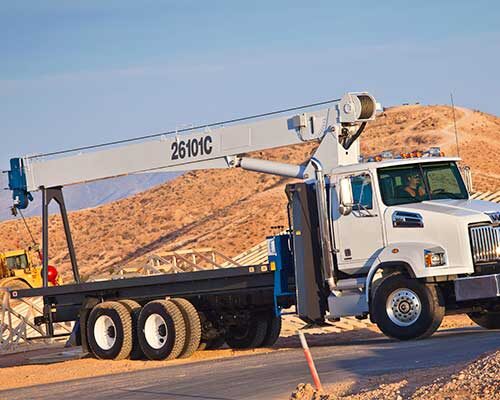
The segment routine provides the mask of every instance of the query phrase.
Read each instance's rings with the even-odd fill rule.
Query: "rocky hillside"
[[[236,255],[264,239],[273,225],[286,225],[286,200],[283,189],[287,179],[234,169],[190,172],[147,191],[100,207],[72,212],[70,217],[81,270],[87,275],[111,271],[122,265],[141,264],[151,253],[182,248],[213,247],[229,256]],[[362,150],[366,155],[389,149],[395,151],[422,149],[441,145],[447,155],[457,154],[451,108],[443,106],[415,106],[391,107],[368,127],[362,138]],[[482,112],[457,108],[456,113],[460,144],[460,154],[474,172],[475,185],[478,190],[500,190],[500,119]],[[60,218],[53,216],[50,220],[51,241],[50,246],[50,261],[65,272],[70,271]],[[253,156],[295,163],[303,162],[314,149],[313,143],[305,145],[262,152]],[[27,235],[20,221],[8,221],[1,224],[0,249],[10,249],[27,244]],[[40,234],[39,218],[31,218],[27,221],[33,231]]]
[[[72,211],[99,206],[107,203],[125,198],[148,189],[175,178],[181,174],[175,173],[146,173],[144,174],[130,175],[101,181],[91,182],[87,184],[75,185],[65,188],[65,200],[68,210]],[[10,208],[12,205],[12,196],[10,191],[0,191],[0,221],[13,218]],[[37,216],[41,214],[41,198],[40,193],[34,193],[34,200],[24,214],[27,216]],[[8,186],[7,174],[0,174],[0,189],[7,188]],[[58,212],[58,209],[54,203],[50,208],[50,212]]]

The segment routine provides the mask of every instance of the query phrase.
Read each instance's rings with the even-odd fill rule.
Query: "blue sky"
[[[282,1],[92,1],[32,1],[16,2],[0,0],[0,136],[0,168],[7,169],[9,157],[57,150],[159,132],[187,124],[209,122],[337,97],[346,91],[369,90],[385,105],[419,101],[426,104],[449,103],[449,94],[452,90],[457,104],[500,115],[500,80],[498,76],[500,60],[500,5],[493,1],[396,1],[392,2]]]

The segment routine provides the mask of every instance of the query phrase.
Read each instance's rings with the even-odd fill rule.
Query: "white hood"
[[[444,200],[438,200],[426,201],[419,203],[408,204],[399,206],[399,207],[407,209],[426,211],[430,212],[447,214],[456,217],[478,217],[477,222],[489,222],[497,220],[500,218],[500,204],[486,201],[476,200],[462,200],[446,199]],[[494,215],[498,213],[498,217]],[[398,206],[394,206],[395,209]]]
[[[389,207],[385,211],[385,221],[387,240],[388,245],[398,243],[408,243],[412,242],[432,244],[436,247],[441,247],[446,250],[449,263],[455,273],[469,273],[473,272],[472,256],[468,231],[470,224],[499,222],[496,218],[500,218],[500,204],[485,201],[473,200],[457,200],[448,199],[444,200],[435,200]],[[401,228],[393,226],[392,217],[395,211],[404,211],[418,213],[423,218],[423,228]],[[441,273],[448,274],[448,267],[443,267]]]

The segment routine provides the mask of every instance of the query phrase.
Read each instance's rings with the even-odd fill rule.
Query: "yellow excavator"
[[[41,267],[36,268],[33,264],[28,250],[15,250],[2,253],[0,253],[0,287],[7,287],[13,289],[22,289],[32,287],[40,287],[42,284]]]
[[[42,253],[24,217],[21,212],[21,218],[33,244],[26,249],[13,250],[0,253],[0,287],[5,287],[12,290],[17,289],[23,289],[43,287],[42,267],[41,263],[42,257]],[[55,267],[48,265],[48,282],[50,286],[62,285],[62,279],[59,275]],[[13,216],[17,216],[18,212],[13,206],[12,211]],[[32,258],[31,254],[36,254],[36,257]],[[40,262],[34,262],[36,258]],[[0,300],[3,298],[0,295]]]
[[[35,263],[30,253],[33,251],[37,252],[37,249],[28,248],[0,253],[0,287],[6,287],[10,289],[23,289],[39,287],[43,286],[42,271],[42,267],[39,263]],[[61,279],[58,275],[57,271],[54,267],[49,266],[48,271],[49,285],[57,285],[62,283]]]

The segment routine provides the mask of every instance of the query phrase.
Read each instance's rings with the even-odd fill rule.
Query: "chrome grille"
[[[474,227],[470,228],[471,239],[474,262],[476,263],[487,262],[494,262],[500,260],[500,226],[482,226],[478,227]]]

